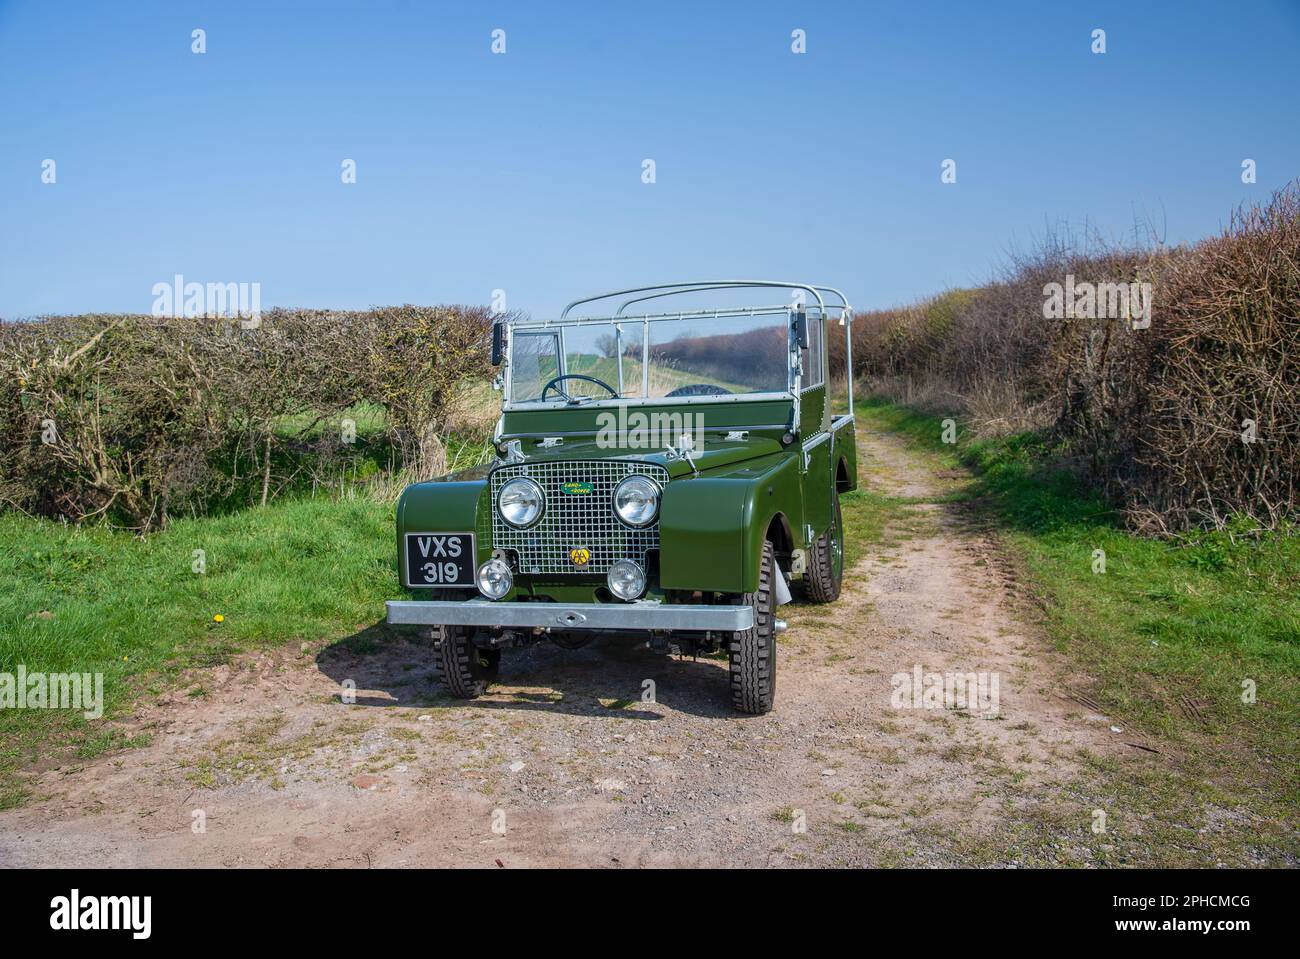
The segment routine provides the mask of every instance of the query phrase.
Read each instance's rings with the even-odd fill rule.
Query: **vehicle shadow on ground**
[[[548,642],[526,648],[503,650],[498,682],[482,698],[467,700],[452,698],[436,679],[432,651],[412,630],[392,627],[382,620],[323,648],[315,657],[318,670],[340,685],[338,699],[355,689],[355,705],[385,708],[476,709],[528,712],[533,711],[599,718],[658,721],[664,713],[641,702],[646,680],[652,681],[656,705],[699,717],[747,719],[731,708],[726,658],[668,656],[648,651],[641,640],[601,637],[579,650],[562,649]]]

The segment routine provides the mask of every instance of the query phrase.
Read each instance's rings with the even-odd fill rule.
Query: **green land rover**
[[[555,320],[515,320],[493,327],[492,351],[504,400],[495,431],[496,461],[487,466],[409,486],[397,504],[399,578],[409,597],[388,602],[388,622],[426,627],[441,680],[456,697],[477,697],[497,676],[502,649],[548,640],[572,649],[602,634],[648,643],[653,650],[729,653],[731,703],[745,714],[771,711],[776,689],[778,607],[792,601],[792,585],[813,603],[831,602],[839,595],[844,560],[839,495],[856,487],[856,453],[852,409],[851,308],[840,291],[819,285],[769,281],[705,281],[622,290],[576,300]],[[650,302],[675,297],[678,312],[645,312]],[[760,297],[777,305],[743,305]]]

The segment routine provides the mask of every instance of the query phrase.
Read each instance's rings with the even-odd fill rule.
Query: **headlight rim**
[[[539,524],[546,515],[547,507],[547,500],[545,491],[541,484],[529,476],[517,476],[508,480],[502,485],[497,494],[495,504],[497,515],[509,526],[515,529],[522,530],[530,529]],[[529,522],[522,524],[515,523],[507,516],[501,505],[502,496],[515,484],[526,484],[532,486],[536,491],[540,505],[536,517]]]
[[[648,528],[658,521],[661,512],[663,489],[662,485],[652,477],[643,473],[632,473],[625,477],[616,484],[611,496],[611,508],[618,521],[628,528],[636,530],[643,530]],[[655,504],[654,509],[649,519],[639,524],[631,522],[624,518],[618,506],[619,491],[627,484],[635,480],[643,480],[653,488]]]

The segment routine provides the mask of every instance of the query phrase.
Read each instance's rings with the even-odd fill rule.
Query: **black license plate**
[[[406,564],[409,587],[473,587],[475,583],[475,541],[472,533],[406,533]]]

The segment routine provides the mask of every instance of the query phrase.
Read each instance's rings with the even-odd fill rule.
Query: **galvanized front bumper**
[[[734,631],[753,627],[753,610],[751,606],[667,605],[652,600],[618,604],[529,602],[497,602],[476,598],[463,601],[387,601],[387,623],[399,625],[449,625],[518,628],[548,627],[567,630],[613,630]]]

